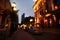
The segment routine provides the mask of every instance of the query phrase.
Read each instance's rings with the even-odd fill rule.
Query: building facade
[[[23,13],[21,17],[21,24],[24,24],[25,13]]]
[[[16,30],[18,25],[18,17],[17,12],[19,11],[15,10],[12,10],[15,8],[11,6],[10,0],[0,0],[0,29],[2,29],[12,31]],[[15,3],[15,5],[16,5],[16,4]],[[13,6],[14,6],[14,5],[13,4]]]
[[[10,0],[0,0],[0,9],[1,11],[0,12],[6,9],[10,9],[11,7]]]
[[[21,28],[22,26],[25,30],[25,27],[29,28],[34,27],[34,17],[30,16],[28,17],[24,17],[23,21],[22,19],[21,22]]]
[[[39,0],[35,1],[35,4],[33,5],[33,9],[35,14],[35,27],[52,27],[57,25],[60,24],[60,20],[59,22],[60,18],[59,19],[60,13],[59,15],[60,11],[60,4],[59,6],[60,2],[59,0]]]

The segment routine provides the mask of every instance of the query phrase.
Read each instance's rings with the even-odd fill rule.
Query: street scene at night
[[[60,40],[60,0],[0,0],[0,40]]]

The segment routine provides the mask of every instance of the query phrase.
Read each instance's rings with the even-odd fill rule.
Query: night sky
[[[32,16],[34,16],[34,12],[32,8],[32,7],[34,4],[33,0],[10,0],[11,4],[12,2],[16,2],[17,11],[18,10],[19,10],[18,15],[19,19],[19,23],[21,23],[21,16],[24,12],[25,13],[25,17]]]

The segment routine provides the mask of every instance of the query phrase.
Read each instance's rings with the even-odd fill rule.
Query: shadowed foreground
[[[23,31],[23,30],[19,30],[15,32],[14,32],[11,37],[10,37],[6,40],[35,40],[31,35],[26,32]]]

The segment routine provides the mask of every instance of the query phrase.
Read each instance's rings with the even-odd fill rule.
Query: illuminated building
[[[11,30],[12,31],[17,29],[18,23],[18,15],[17,14],[18,10],[14,10],[12,9],[16,6],[13,5],[14,7],[11,6],[10,0],[0,0],[0,28],[4,29],[5,30]],[[16,5],[16,4],[15,3],[15,5]]]
[[[28,16],[30,17],[24,17],[24,18],[23,20],[23,15],[22,17],[23,21],[22,19],[21,22],[22,26],[24,24],[29,28],[34,26],[34,17]]]
[[[6,9],[10,9],[11,7],[10,0],[0,0],[0,13]]]
[[[2,15],[3,13],[2,12],[7,9],[11,9],[10,0],[0,0],[0,27],[1,25],[2,19]],[[6,24],[6,26],[7,26],[7,25]]]
[[[39,27],[37,26],[38,24],[40,28],[43,24],[44,28],[46,25],[46,27],[50,27],[52,25],[53,27],[55,23],[56,25],[60,23],[59,22],[60,18],[59,19],[60,15],[59,12],[60,14],[60,4],[59,6],[60,2],[59,0],[37,0],[35,1],[34,2],[33,8],[35,15],[35,24],[34,22],[35,26],[35,27]],[[53,15],[54,15],[54,16],[53,17]],[[44,22],[44,20],[45,20],[45,21]],[[45,22],[47,23],[44,23]]]

